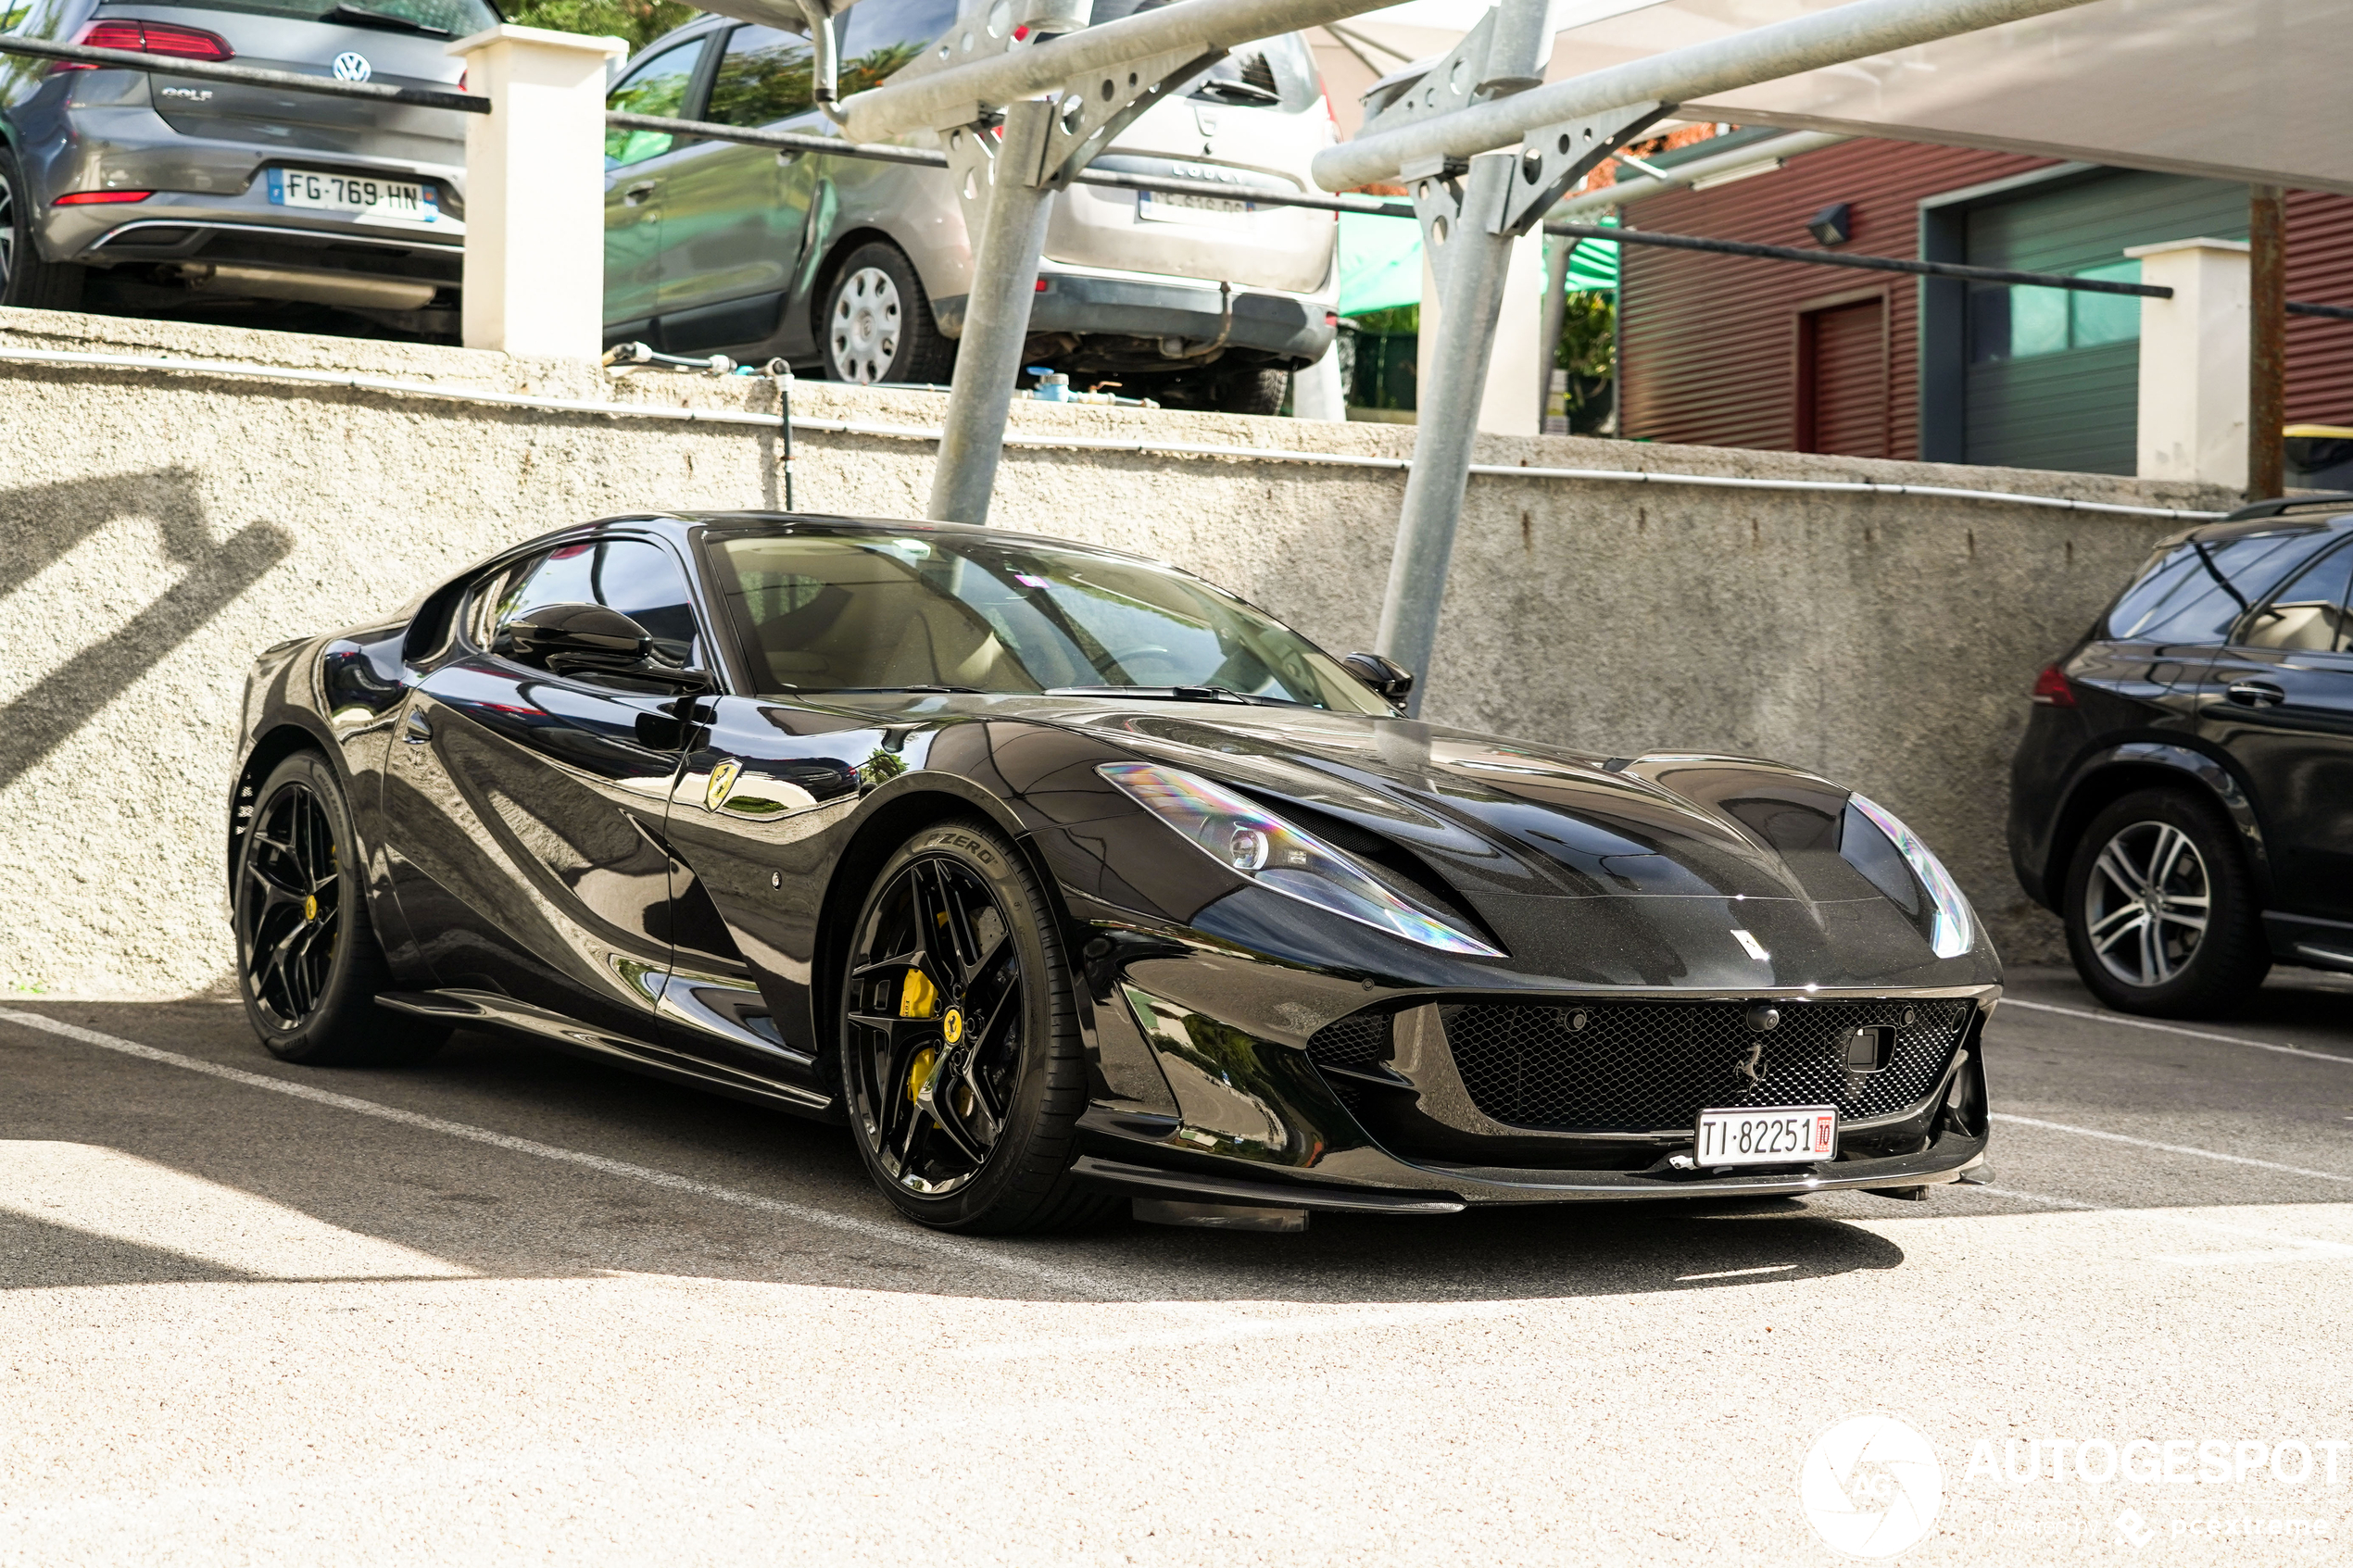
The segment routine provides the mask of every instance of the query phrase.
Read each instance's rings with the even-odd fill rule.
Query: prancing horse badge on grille
[[[1752,1042],[1745,1057],[1734,1063],[1734,1072],[1745,1077],[1751,1085],[1760,1084],[1768,1070],[1763,1059],[1763,1041]]]

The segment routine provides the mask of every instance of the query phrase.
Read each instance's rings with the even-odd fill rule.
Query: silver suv
[[[1308,190],[1308,159],[1334,138],[1313,55],[1295,33],[1248,45],[1138,119],[1096,168],[1229,182],[1234,202],[1078,186],[1054,197],[1025,362],[1178,406],[1272,414],[1281,405],[1288,372],[1325,354],[1336,329],[1335,219],[1327,211],[1250,205],[1248,190]],[[947,382],[972,272],[971,239],[946,171],[618,130],[607,141],[606,342],[642,340],[671,353],[726,352],[745,361],[778,356],[835,379],[870,383]],[[609,98],[613,109],[749,127],[830,132],[812,103],[811,52],[804,33],[706,15],[655,42],[629,63]],[[862,0],[837,18],[844,96],[888,77],[951,28],[958,0]],[[1094,21],[1111,21],[1160,0],[1096,0]]]
[[[396,332],[455,337],[463,243],[463,115],[172,75],[171,58],[226,61],[310,75],[444,88],[460,80],[462,63],[444,55],[446,43],[497,24],[500,17],[485,0],[0,0],[0,31],[156,55],[157,69],[100,69],[0,55],[0,305],[168,314],[265,302],[281,317],[288,300],[354,312]]]

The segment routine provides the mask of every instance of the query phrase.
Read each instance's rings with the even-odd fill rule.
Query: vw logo
[[[332,69],[335,79],[351,82],[366,82],[371,78],[372,68],[365,56],[356,52],[345,52],[337,56],[333,62]]]

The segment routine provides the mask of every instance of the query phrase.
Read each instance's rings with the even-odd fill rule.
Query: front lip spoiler
[[[1985,1163],[1988,1138],[1952,1131],[1919,1153],[1873,1160],[1820,1161],[1800,1173],[1776,1172],[1752,1176],[1685,1175],[1669,1172],[1567,1172],[1420,1164],[1404,1168],[1444,1183],[1453,1190],[1420,1190],[1258,1180],[1126,1162],[1083,1154],[1070,1170],[1079,1181],[1139,1196],[1367,1214],[1434,1215],[1503,1204],[1778,1196],[1954,1184]]]

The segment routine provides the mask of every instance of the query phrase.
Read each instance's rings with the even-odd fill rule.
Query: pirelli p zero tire
[[[2233,827],[2218,805],[2187,792],[2155,788],[2125,797],[2104,809],[2089,824],[2072,858],[2065,886],[2065,924],[2073,964],[2088,988],[2104,1002],[2121,1010],[2162,1016],[2198,1017],[2227,1010],[2259,985],[2271,964],[2254,884]]]
[[[391,979],[367,910],[363,868],[358,863],[351,819],[339,781],[325,756],[306,749],[281,761],[258,789],[236,857],[233,908],[237,946],[239,990],[249,1020],[268,1049],[283,1060],[311,1065],[401,1065],[425,1060],[447,1039],[447,1028],[376,1007],[374,996],[391,987]]]
[[[34,234],[36,216],[34,196],[14,152],[0,144],[0,306],[65,310],[80,307],[86,268],[47,261],[40,256]]]
[[[918,832],[885,862],[860,911],[839,985],[841,1076],[854,1139],[872,1176],[902,1213],[927,1226],[967,1233],[1005,1234],[1070,1227],[1111,1211],[1118,1199],[1076,1187],[1067,1173],[1088,1089],[1072,979],[1051,904],[1030,868],[995,829],[976,820],[956,820]]]

